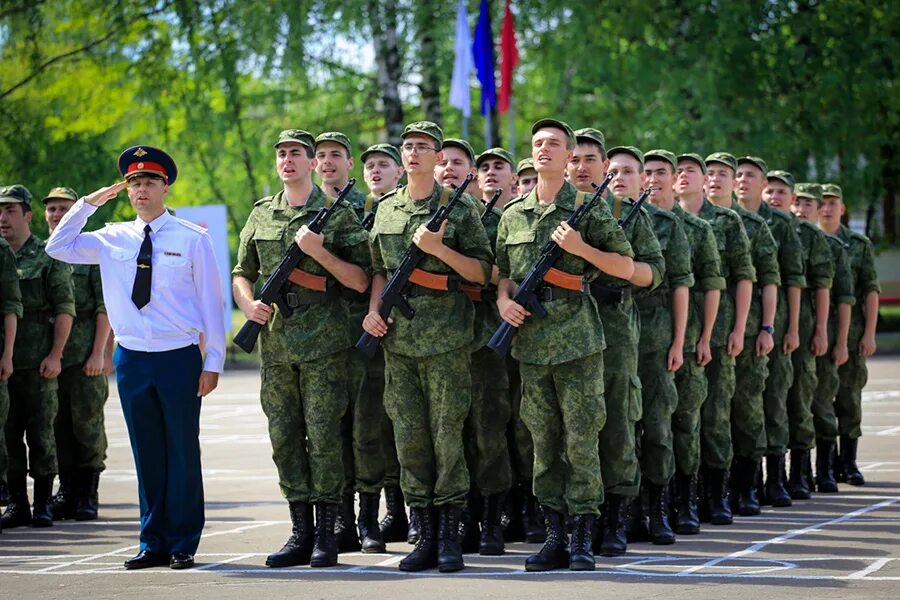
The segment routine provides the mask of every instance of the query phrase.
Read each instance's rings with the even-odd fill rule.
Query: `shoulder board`
[[[822,232],[819,228],[808,221],[798,219],[799,227],[803,228],[807,228],[815,232]]]
[[[525,196],[519,196],[510,200],[505,204],[504,209],[504,210],[515,204],[520,203],[527,197]]]
[[[773,216],[789,223],[790,224],[794,218],[789,214],[779,209],[773,209],[772,212]]]
[[[260,206],[273,200],[274,196],[269,196],[258,200],[254,203],[254,207]]]
[[[868,237],[853,230],[848,227],[846,228],[849,233],[851,238],[866,243],[871,243],[871,241]]]
[[[207,233],[206,229],[194,223],[177,217],[172,217],[176,222],[190,229],[199,233]]]
[[[389,199],[395,196],[400,188],[395,188],[395,189],[388,192],[379,198],[379,202]]]
[[[670,211],[654,206],[653,207],[653,214],[662,218],[669,221],[676,221],[677,217]]]

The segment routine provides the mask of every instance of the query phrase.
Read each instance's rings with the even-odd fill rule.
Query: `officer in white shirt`
[[[124,180],[77,200],[48,240],[46,250],[54,259],[76,264],[99,264],[105,304],[118,347],[114,358],[118,387],[137,470],[141,517],[140,552],[124,563],[127,570],[167,565],[174,569],[191,568],[205,519],[199,441],[200,399],[214,390],[224,363],[225,339],[223,301],[219,275],[210,237],[203,228],[169,215],[163,202],[178,173],[175,163],[164,151],[147,146],[135,146],[124,151],[117,162]],[[82,233],[87,220],[97,209],[125,189],[138,216],[133,222],[112,223],[95,232]],[[201,334],[205,344],[205,359],[200,349]]]

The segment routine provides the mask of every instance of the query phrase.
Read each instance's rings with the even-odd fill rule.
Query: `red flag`
[[[500,93],[498,110],[502,114],[508,111],[512,94],[512,83],[513,71],[519,61],[518,51],[516,45],[514,18],[510,8],[511,0],[506,0],[501,32],[501,39],[500,44],[501,48],[500,67],[501,74]]]

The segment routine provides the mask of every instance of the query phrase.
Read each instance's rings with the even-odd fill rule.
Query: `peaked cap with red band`
[[[172,185],[177,177],[177,168],[173,159],[162,150],[149,146],[133,146],[122,152],[118,159],[118,167],[121,175],[127,179],[140,174],[150,174],[163,177],[168,185]]]

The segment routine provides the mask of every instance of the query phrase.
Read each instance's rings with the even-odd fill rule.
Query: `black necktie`
[[[132,299],[137,308],[141,309],[149,303],[150,299],[150,295],[152,271],[152,244],[150,236],[152,230],[150,224],[144,226],[144,239],[137,257],[137,270],[132,292]]]

